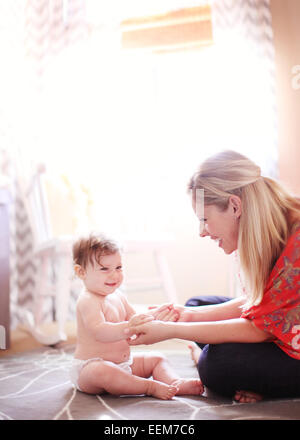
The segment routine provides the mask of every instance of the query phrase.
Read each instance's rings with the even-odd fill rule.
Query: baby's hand
[[[128,327],[132,327],[143,324],[147,322],[151,321],[155,319],[151,314],[147,314],[143,313],[144,314],[136,314],[132,316],[128,323]]]
[[[169,303],[158,306],[160,307],[154,306],[150,306],[149,309],[151,309],[152,313],[156,320],[167,321],[171,321],[175,322],[179,320],[181,311],[180,310],[181,306],[179,306]]]

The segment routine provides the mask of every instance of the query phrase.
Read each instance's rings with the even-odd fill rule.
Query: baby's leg
[[[114,363],[103,361],[93,361],[88,364],[81,370],[78,381],[78,385],[82,391],[91,394],[100,394],[104,392],[107,392],[114,395],[126,394],[131,395],[147,394],[164,400],[171,399],[175,394],[177,390],[176,386],[169,385],[136,376],[123,370]]]
[[[178,387],[176,394],[178,395],[183,394],[198,395],[203,393],[204,389],[201,380],[197,379],[186,379],[180,378],[178,374],[174,371],[166,358],[160,354],[148,353],[150,354],[138,354],[134,355],[134,362],[132,368],[134,374],[143,377],[149,377],[152,375],[154,380],[160,381],[165,383],[174,385]]]

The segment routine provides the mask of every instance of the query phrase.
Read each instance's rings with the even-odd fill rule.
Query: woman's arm
[[[129,336],[136,334],[137,338],[130,342],[130,345],[150,344],[169,339],[175,338],[198,342],[205,344],[215,344],[233,342],[242,342],[246,343],[257,342],[262,342],[271,339],[271,335],[258,329],[249,321],[243,318],[238,318],[234,319],[229,319],[222,321],[218,321],[194,323],[179,323],[155,321],[128,329],[124,332]]]
[[[239,297],[230,300],[224,303],[219,304],[202,306],[192,307],[185,307],[183,311],[180,314],[179,321],[189,322],[216,321],[220,321],[237,318],[241,316],[242,311],[241,307],[246,301],[245,297]]]
[[[177,304],[167,303],[160,306],[153,306],[149,307],[153,315],[157,320],[166,321],[191,322],[212,321],[216,321],[237,318],[241,316],[242,311],[241,307],[245,302],[245,297],[240,297],[238,298],[232,299],[224,303],[204,306],[187,307]]]

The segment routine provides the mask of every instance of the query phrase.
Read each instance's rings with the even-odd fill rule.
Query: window
[[[138,49],[151,50],[159,53],[172,51],[197,49],[212,44],[212,34],[211,9],[209,5],[181,9],[158,15],[129,19],[122,21],[121,25],[122,35],[122,47],[126,49]]]
[[[46,162],[48,171],[75,204],[76,226],[123,232],[152,230],[182,233],[188,229],[190,215],[186,193],[186,182],[200,161],[210,154],[225,148],[237,149],[260,163],[268,162],[269,157],[267,153],[274,132],[272,98],[265,66],[256,56],[252,46],[247,39],[229,37],[216,41],[212,34],[212,9],[203,2],[186,2],[186,7],[182,8],[182,1],[156,1],[151,2],[107,2],[87,1],[86,5],[93,5],[97,11],[86,11],[86,34],[63,51],[57,51],[45,68],[41,93],[35,95],[26,82],[26,76],[2,85],[4,92],[22,88],[19,108],[15,108],[15,100],[7,95],[5,116],[10,110],[14,136],[19,136],[16,142],[24,152],[25,157]],[[73,39],[72,29],[82,16],[70,8],[63,15],[68,38]],[[55,34],[55,47],[60,47],[59,32]],[[70,1],[63,4],[77,6],[85,3]],[[29,68],[25,65],[24,71],[29,76]],[[23,67],[19,56],[17,66]],[[11,39],[17,35],[11,30]]]

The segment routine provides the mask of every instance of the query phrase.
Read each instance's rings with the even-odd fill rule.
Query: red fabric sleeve
[[[260,329],[273,335],[275,339],[274,342],[292,358],[300,359],[300,228],[298,228],[295,233],[291,235],[285,248],[275,265],[269,278],[264,294],[263,298],[260,304],[252,307],[242,313],[241,317],[250,320]]]

